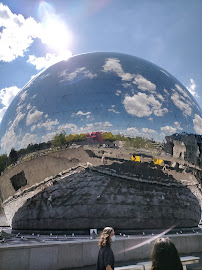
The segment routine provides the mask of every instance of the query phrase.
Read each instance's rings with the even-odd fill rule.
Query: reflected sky
[[[15,98],[6,112],[1,124],[1,153],[9,153],[12,147],[16,149],[24,148],[31,143],[47,142],[63,130],[67,133],[77,134],[98,131],[110,131],[114,134],[121,134],[130,137],[139,136],[161,142],[165,141],[165,137],[177,133],[202,134],[202,115],[201,110],[192,96],[180,82],[165,70],[147,61],[133,56],[116,53],[90,53],[73,57],[68,60],[57,63],[39,74],[29,82]]]

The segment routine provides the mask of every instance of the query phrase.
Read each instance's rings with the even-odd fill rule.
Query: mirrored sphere
[[[196,101],[183,85],[167,71],[145,60],[127,54],[104,53],[91,53],[75,56],[66,61],[59,62],[40,73],[27,83],[20,93],[16,96],[6,112],[2,121],[0,134],[1,142],[1,153],[9,154],[12,148],[22,153],[16,164],[2,174],[0,188],[4,211],[9,222],[15,229],[51,229],[84,230],[109,226],[120,229],[160,228],[177,227],[192,227],[197,226],[201,218],[202,195],[201,191],[202,137],[202,112]],[[43,145],[43,149],[37,148],[38,144]],[[29,155],[26,151],[21,149],[30,149]],[[49,142],[48,146],[43,144]]]

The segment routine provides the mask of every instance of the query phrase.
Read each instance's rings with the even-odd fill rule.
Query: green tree
[[[9,157],[10,164],[15,163],[16,162],[18,158],[18,154],[16,150],[13,148],[12,148],[10,152]]]
[[[0,174],[3,170],[4,172],[4,169],[8,166],[8,162],[9,162],[8,158],[6,154],[4,154],[0,156]]]
[[[102,135],[104,141],[108,140],[109,141],[115,141],[116,140],[116,136],[114,135],[110,132],[103,132]]]
[[[86,134],[82,133],[79,135],[80,142],[81,141],[87,140],[86,139]]]
[[[66,142],[67,142],[65,138],[66,136],[66,135],[65,131],[62,131],[62,132],[54,137],[53,141],[53,145],[57,147],[59,147],[66,144]]]
[[[115,134],[115,139],[118,141],[124,141],[128,140],[128,138],[120,134],[116,135]]]
[[[72,134],[70,134],[66,136],[65,137],[66,142],[70,143],[71,142],[74,140],[74,135]]]

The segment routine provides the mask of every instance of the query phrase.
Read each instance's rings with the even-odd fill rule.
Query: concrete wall
[[[96,264],[97,254],[99,249],[97,240],[85,240],[87,241],[73,242],[67,242],[35,244],[29,245],[6,246],[6,244],[0,246],[0,270],[55,270],[78,267]],[[112,248],[114,252],[116,262],[145,259],[149,259],[153,242],[152,239],[153,236],[146,236],[144,237],[136,237],[122,238],[118,239],[113,243]],[[180,254],[181,253],[192,255],[198,252],[202,252],[202,234],[188,234],[186,235],[173,235],[168,237],[174,242]]]

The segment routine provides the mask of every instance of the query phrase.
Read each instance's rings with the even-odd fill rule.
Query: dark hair
[[[111,227],[105,227],[102,232],[100,237],[99,246],[101,247],[106,246],[110,246],[111,244],[111,239],[110,237],[111,233],[115,230]]]
[[[152,261],[152,265],[151,270],[183,270],[182,264],[177,250],[175,246],[170,240],[169,238],[158,238],[155,242],[153,247],[151,257]]]

